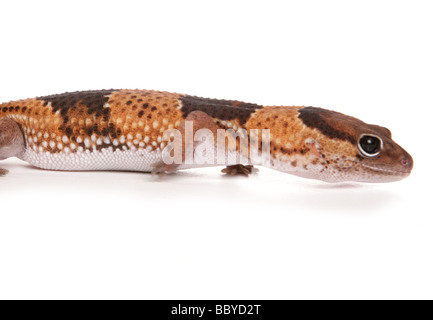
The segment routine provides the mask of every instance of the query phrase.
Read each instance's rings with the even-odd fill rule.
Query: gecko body
[[[74,92],[8,102],[0,105],[0,160],[10,157],[17,157],[39,168],[55,170],[126,170],[150,172],[175,171],[179,169],[206,166],[211,164],[166,164],[162,162],[162,152],[172,141],[164,139],[164,131],[176,129],[184,136],[185,124],[190,120],[195,130],[204,129],[216,134],[219,129],[245,130],[247,136],[254,130],[269,130],[269,167],[280,171],[330,182],[343,181],[382,182],[399,180],[408,176],[413,168],[413,161],[410,155],[392,140],[390,131],[383,127],[367,124],[355,118],[336,112],[314,107],[303,107],[267,106],[230,100],[207,99],[188,95],[149,90],[96,90]],[[239,154],[241,149],[240,142],[235,142],[234,151]],[[243,164],[232,160],[224,164],[235,166]],[[262,138],[258,137],[256,142],[263,147]],[[247,152],[245,164],[251,164]],[[181,157],[185,161],[185,150]]]

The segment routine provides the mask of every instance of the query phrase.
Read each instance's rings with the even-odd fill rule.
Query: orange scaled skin
[[[235,101],[200,98],[182,94],[144,90],[100,90],[68,93],[4,103],[0,105],[0,119],[7,119],[16,123],[21,130],[26,149],[51,154],[86,152],[96,152],[109,148],[114,151],[140,150],[144,149],[154,153],[160,151],[167,145],[161,137],[166,129],[178,129],[194,111],[203,113],[205,118],[199,116],[194,123],[197,128],[208,127],[226,129],[246,129],[247,133],[252,129],[270,129],[271,135],[270,144],[271,168],[303,176],[332,182],[348,180],[371,182],[395,181],[408,176],[413,166],[413,161],[409,154],[392,140],[389,130],[379,126],[367,124],[355,118],[323,109],[308,107],[263,106]],[[371,134],[380,138],[383,144],[380,154],[373,158],[365,157],[360,153],[358,142],[362,134]]]

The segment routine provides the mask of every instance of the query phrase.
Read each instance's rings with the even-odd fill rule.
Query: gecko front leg
[[[215,123],[212,117],[204,112],[200,111],[194,111],[189,113],[178,129],[180,133],[182,139],[175,139],[174,141],[170,142],[172,151],[174,149],[182,150],[181,159],[183,164],[185,162],[186,156],[189,151],[194,152],[201,143],[200,141],[195,143],[186,137],[186,129],[188,121],[192,126],[192,136],[194,137],[197,131],[201,129],[207,129],[211,131],[214,137],[218,136],[217,135],[217,131],[218,127]],[[161,160],[160,162],[153,164],[154,169],[152,170],[152,174],[159,174],[172,173],[177,171],[181,164],[176,163],[168,164]]]
[[[197,149],[204,141],[191,141],[186,136],[186,126],[189,121],[192,126],[192,136],[195,136],[198,130],[207,129],[211,134],[210,139],[213,139],[213,143],[216,144],[218,135],[217,130],[221,129],[215,122],[213,118],[204,112],[200,111],[192,111],[185,119],[178,129],[182,138],[172,141],[169,145],[171,150],[175,149],[176,147],[182,150],[182,163],[184,163],[188,152],[194,154]],[[229,175],[244,175],[246,176],[259,171],[251,165],[233,164],[235,165],[229,165],[221,171]],[[154,169],[152,171],[153,174],[162,174],[175,172],[180,166],[180,164],[168,164],[161,160],[161,161],[153,165]],[[234,148],[236,148],[236,136],[232,133],[228,133],[227,138],[230,140],[234,141]],[[216,161],[216,158],[212,159]]]
[[[24,153],[25,149],[25,143],[23,134],[20,128],[16,122],[10,119],[4,118],[0,120],[0,160],[4,160],[10,157],[18,157]],[[0,176],[6,175],[9,171],[0,167]]]

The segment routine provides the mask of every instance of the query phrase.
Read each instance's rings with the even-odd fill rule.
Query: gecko
[[[203,129],[216,134],[220,130],[232,130],[227,138],[235,141],[230,150],[236,155],[244,155],[242,163],[238,156],[224,164],[226,168],[221,170],[227,174],[251,174],[254,168],[248,152],[241,152],[241,143],[233,133],[242,129],[247,138],[252,138],[254,130],[269,131],[266,147],[268,161],[262,165],[280,171],[298,176],[330,182],[350,181],[365,182],[386,182],[397,181],[409,176],[413,167],[413,158],[392,139],[390,130],[381,126],[368,124],[356,118],[335,111],[309,106],[268,106],[231,100],[203,98],[190,95],[151,90],[116,90],[112,89],[71,92],[9,102],[0,104],[0,161],[14,156],[41,169],[73,171],[100,170],[122,170],[161,173],[173,172],[187,168],[205,167],[216,165],[211,163],[166,163],[161,160],[164,149],[176,143],[172,140],[163,138],[166,130],[179,130],[181,137],[186,137],[186,124],[191,123],[194,134]],[[259,152],[265,149],[264,138],[257,134],[254,141],[259,147]],[[181,141],[181,161],[186,159],[187,141]],[[4,175],[9,171],[0,167],[0,175]],[[210,138],[204,142],[212,142]]]

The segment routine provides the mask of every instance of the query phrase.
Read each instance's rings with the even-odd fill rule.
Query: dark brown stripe
[[[183,105],[182,110],[185,118],[190,113],[198,110],[204,112],[214,118],[225,120],[233,120],[237,119],[241,125],[246,122],[252,113],[254,113],[258,109],[264,108],[262,106],[255,104],[236,101],[228,100],[223,100],[203,98],[188,95],[181,98],[180,99]]]
[[[335,128],[328,123],[325,119],[331,119],[336,117],[336,115],[340,115],[339,113],[320,108],[310,107],[306,107],[299,110],[298,118],[302,120],[304,124],[308,127],[317,129],[323,134],[331,138],[334,138],[351,142],[352,144],[356,144],[356,139],[351,134],[340,129]]]
[[[75,108],[79,102],[83,105],[87,107],[87,114],[95,114],[97,117],[102,116],[106,119],[110,118],[109,117],[110,108],[104,108],[104,104],[108,102],[108,95],[118,90],[111,89],[111,90],[80,91],[46,96],[35,98],[38,100],[43,100],[45,105],[51,104],[54,113],[60,110],[60,113],[63,118],[65,123],[68,121],[67,112],[71,109]]]

